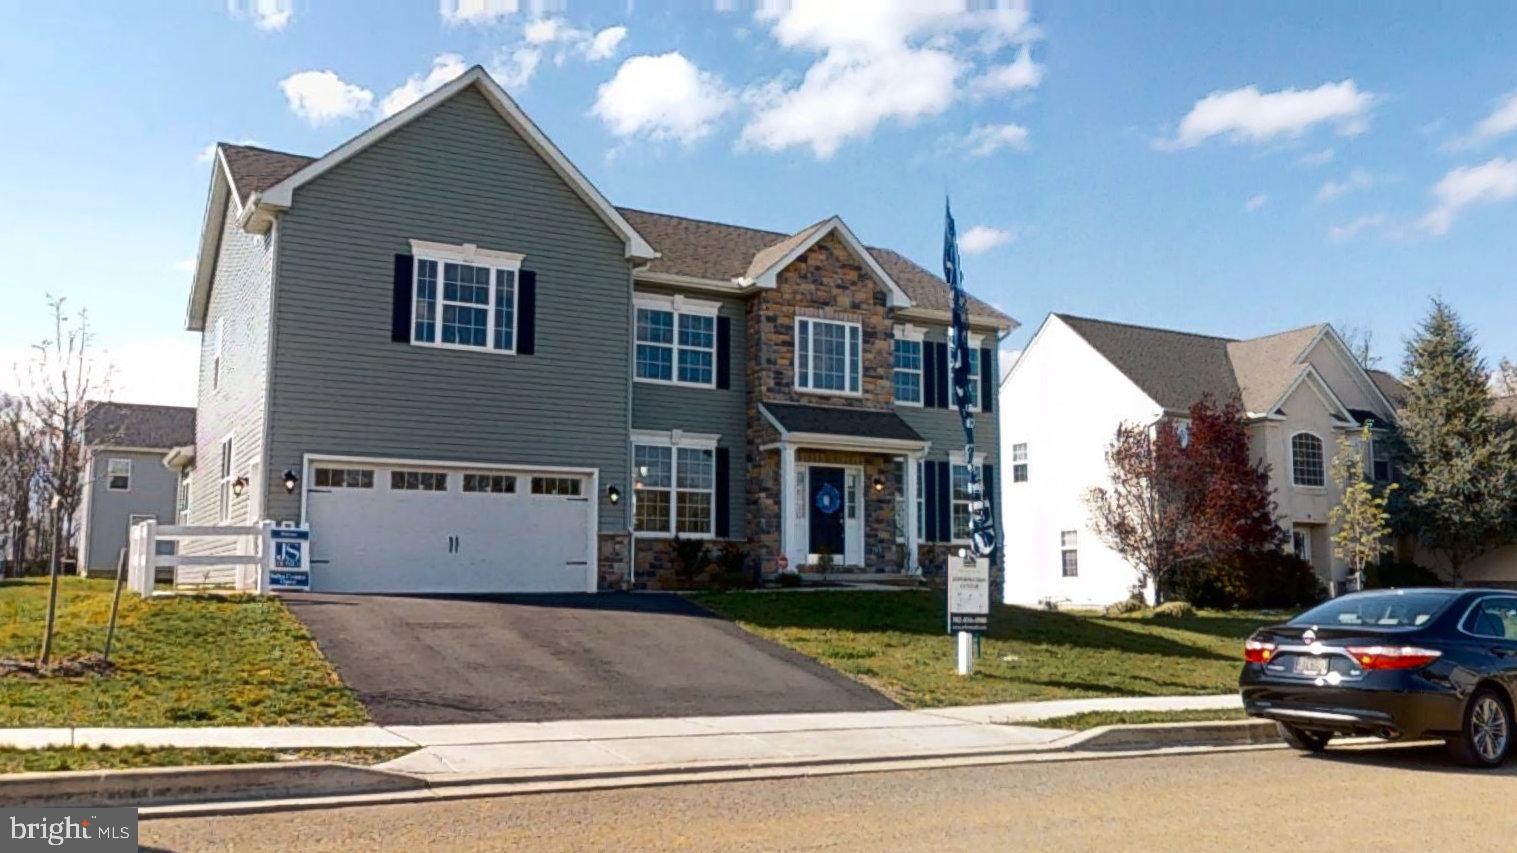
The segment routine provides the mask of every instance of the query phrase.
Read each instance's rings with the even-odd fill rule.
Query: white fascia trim
[[[634,270],[634,283],[661,285],[694,290],[701,290],[736,295],[748,295],[756,291],[735,281],[709,279],[670,273],[663,273]]]
[[[853,253],[862,261],[876,279],[885,285],[890,294],[888,305],[892,308],[911,308],[914,303],[877,261],[869,251],[838,216],[834,216],[812,231],[810,236],[801,242],[752,280],[754,286],[770,290],[777,286],[777,274],[828,234],[836,232]],[[739,278],[740,283],[748,281]]]
[[[1309,376],[1313,381],[1310,386],[1329,411],[1334,413],[1351,423],[1355,423],[1351,414],[1311,364],[1306,364],[1296,378],[1280,397],[1270,406],[1268,411],[1273,413],[1281,409],[1285,402]]]
[[[546,136],[481,66],[476,66],[398,113],[383,120],[264,192],[259,204],[268,208],[283,210],[292,207],[295,190],[433,109],[469,86],[476,86],[496,110],[523,138],[608,225],[624,239],[626,257],[649,260],[659,257],[658,253]]]
[[[411,239],[410,244],[413,255],[430,259],[486,266],[499,269],[519,270],[525,254],[500,250],[484,249],[469,243],[458,245]]]
[[[679,294],[668,295],[634,292],[634,303],[636,307],[658,310],[672,311],[677,313],[709,315],[716,316],[722,304],[715,301],[695,299]]]
[[[222,234],[222,220],[216,216],[230,205],[234,215],[239,221],[243,213],[230,177],[230,172],[219,144],[205,207],[192,282],[192,288],[186,309],[185,328],[189,331],[204,331],[204,322]]]
[[[694,433],[678,429],[668,430],[656,430],[634,429],[629,432],[633,444],[692,448],[697,449],[716,449],[721,434]]]
[[[889,452],[905,454],[921,453],[927,450],[930,445],[924,440],[894,439],[812,433],[790,432],[782,434],[781,443],[791,445],[798,448],[836,450],[859,452]]]
[[[1325,324],[1324,329],[1303,352],[1298,360],[1306,358],[1322,338],[1329,338],[1333,343],[1340,359],[1349,369],[1363,389],[1367,391],[1385,407],[1382,411],[1393,417],[1396,409],[1369,375],[1367,371],[1354,357],[1348,344],[1331,324]]]
[[[195,446],[191,444],[170,449],[162,458],[163,465],[172,470],[183,470],[193,466],[195,459]]]
[[[915,319],[944,324],[949,324],[952,320],[952,312],[947,310],[916,307],[896,310],[896,317],[903,319]],[[975,314],[971,312],[968,317],[971,324],[993,329],[1007,335],[1021,326],[1020,322],[1014,319],[993,318],[986,315]]]

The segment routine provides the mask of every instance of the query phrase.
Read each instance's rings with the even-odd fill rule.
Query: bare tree
[[[1517,396],[1517,364],[1503,357],[1499,363],[1498,367],[1492,377],[1491,385],[1493,394],[1498,397]]]
[[[83,459],[82,430],[92,397],[104,393],[106,376],[97,374],[91,355],[93,337],[86,312],[68,313],[65,299],[48,296],[53,315],[53,337],[35,346],[35,355],[30,366],[26,406],[37,431],[41,453],[39,480],[48,510],[50,534],[49,565],[50,584],[43,639],[37,665],[40,671],[48,668],[55,626],[59,578],[67,530],[71,530],[83,493]]]
[[[32,537],[35,519],[33,512],[40,468],[40,451],[37,432],[29,421],[25,402],[19,397],[0,395],[0,519],[1,531],[9,535],[9,554],[4,555],[6,563],[17,576],[26,559],[28,541]]]
[[[1361,367],[1367,370],[1375,368],[1380,364],[1381,360],[1374,352],[1374,342],[1372,330],[1364,326],[1340,323],[1335,325],[1340,336],[1348,346],[1353,356],[1359,363]]]
[[[1105,454],[1111,486],[1091,488],[1085,496],[1091,523],[1098,536],[1137,570],[1138,586],[1133,592],[1151,597],[1157,605],[1169,577],[1181,563],[1204,554],[1183,490],[1183,447],[1176,425],[1166,418],[1153,426],[1121,423]]]

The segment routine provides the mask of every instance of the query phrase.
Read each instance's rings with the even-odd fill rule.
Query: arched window
[[[1293,483],[1298,486],[1320,487],[1325,485],[1325,470],[1322,440],[1312,433],[1300,432],[1292,436],[1291,447]]]

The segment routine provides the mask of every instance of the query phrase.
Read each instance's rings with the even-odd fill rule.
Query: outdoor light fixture
[[[295,490],[299,482],[299,478],[293,469],[287,469],[283,474],[283,485],[287,494],[292,494]]]
[[[607,495],[609,502],[613,505],[619,504],[621,497],[621,491],[616,485],[610,485],[607,489]]]
[[[248,478],[245,476],[240,476],[233,481],[232,486],[232,495],[239,497],[243,495],[248,485]]]
[[[879,477],[875,477],[872,481],[872,490],[877,493],[883,492],[885,485],[884,481]]]

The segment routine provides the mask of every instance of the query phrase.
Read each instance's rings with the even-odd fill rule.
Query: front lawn
[[[1109,618],[995,605],[973,676],[961,679],[954,671],[954,639],[945,632],[944,594],[940,591],[821,591],[798,593],[736,593],[700,595],[696,600],[754,633],[790,647],[875,688],[909,708],[1122,695],[1220,694],[1236,691],[1244,639],[1259,625],[1282,618],[1253,613],[1202,612],[1194,618],[1172,619]]]
[[[0,727],[88,726],[343,725],[368,723],[367,714],[317,650],[307,630],[274,598],[170,597],[148,601],[124,592],[110,674],[42,677],[19,673],[0,675]],[[113,581],[64,578],[60,588],[54,660],[76,660],[100,653],[111,602]],[[39,648],[47,595],[46,579],[0,580],[0,659],[34,660]]]
[[[0,774],[12,773],[126,769],[133,768],[221,765],[307,760],[327,761],[371,766],[398,758],[413,750],[402,748],[268,750],[256,749],[202,748],[197,749],[128,747],[112,749],[72,749],[0,750]]]
[[[1240,708],[1223,710],[1147,711],[1096,711],[1018,724],[1036,727],[1072,730],[1085,730],[1110,725],[1131,725],[1165,723],[1234,721],[1249,719],[1244,711]]]

